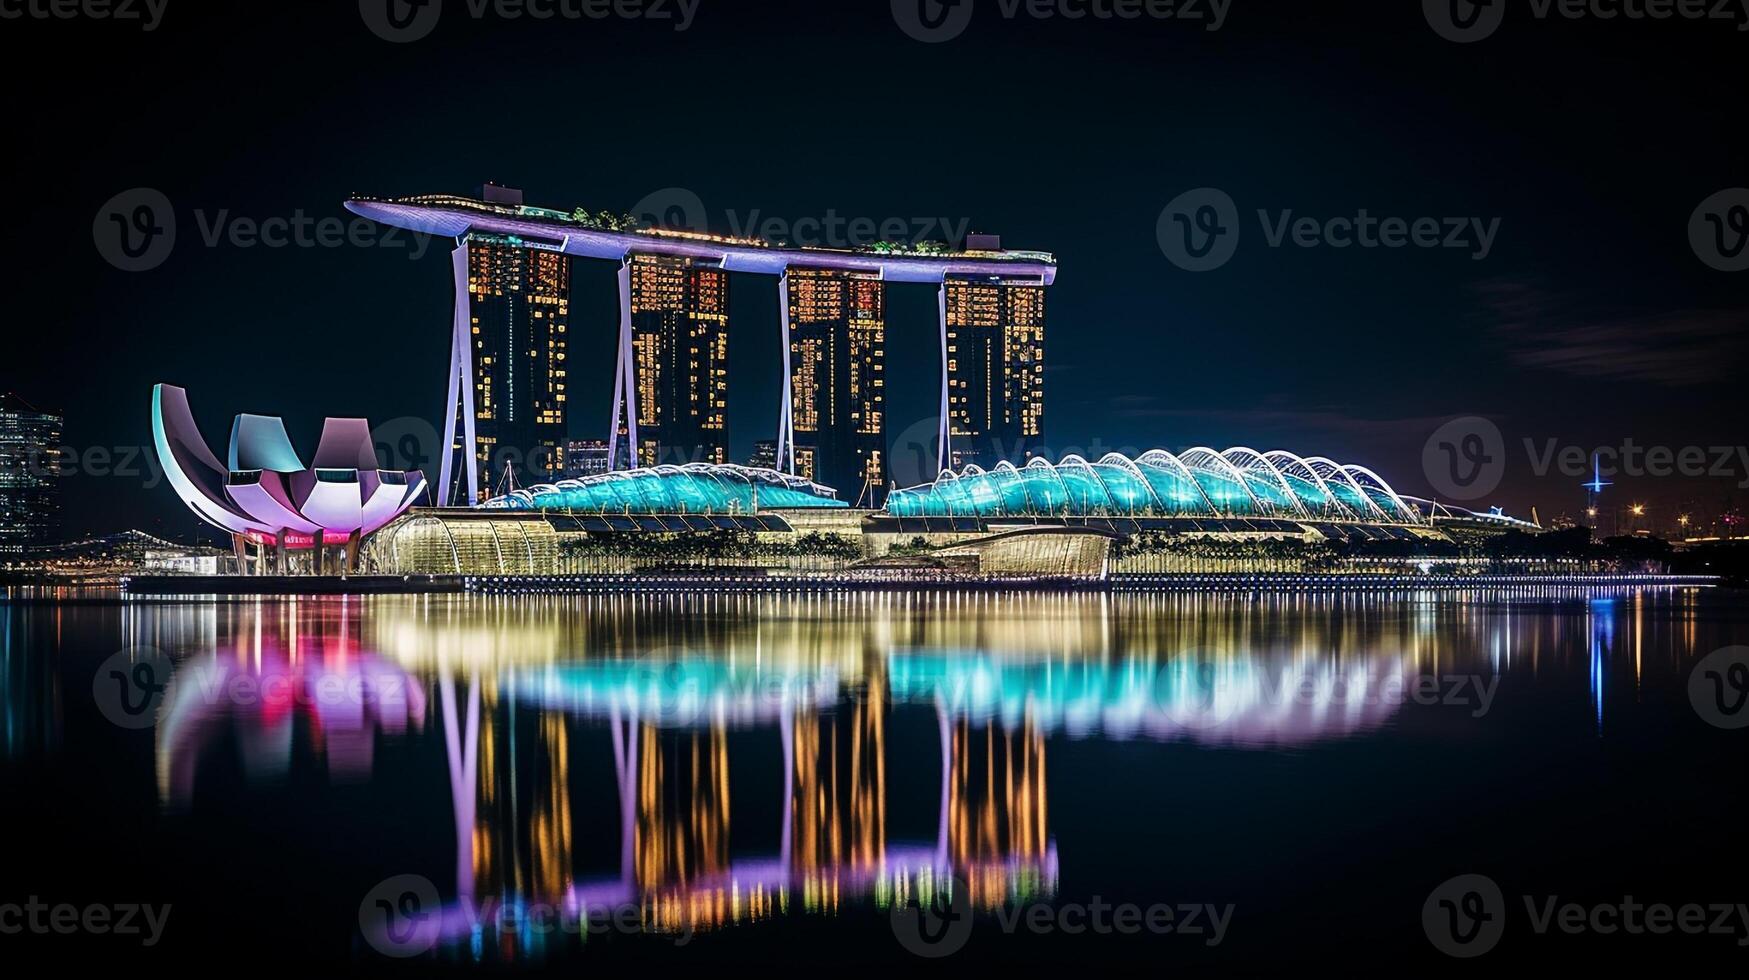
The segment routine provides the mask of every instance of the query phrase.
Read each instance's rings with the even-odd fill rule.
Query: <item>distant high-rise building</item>
[[[629,350],[622,349],[621,358],[630,357],[630,371],[621,374],[622,402],[615,414],[616,438],[614,466],[682,465],[694,462],[727,463],[728,329],[728,275],[722,270],[685,258],[634,254],[629,261]],[[623,401],[629,399],[637,433],[633,441]],[[628,440],[635,442],[635,454],[627,454],[623,447]]]
[[[778,440],[760,440],[755,442],[753,452],[747,461],[746,465],[751,468],[766,469],[776,469],[778,456]]]
[[[563,470],[563,476],[567,479],[577,479],[604,474],[610,471],[609,460],[611,445],[603,440],[572,440],[566,443]]]
[[[1044,400],[1045,287],[1039,282],[949,278],[945,284],[947,347],[947,413],[951,431],[952,465],[955,469],[975,463],[987,469],[1004,460],[1020,465],[1038,449],[1042,440]]]
[[[513,239],[473,234],[467,238],[468,298],[472,348],[476,442],[474,453],[482,496],[505,489],[507,467],[520,487],[548,480],[563,470],[563,449],[568,435],[568,401],[567,364],[571,259],[563,254],[530,247]]]
[[[792,268],[788,272],[788,414],[785,438],[793,439],[788,459],[780,439],[779,463],[792,463],[796,474],[839,490],[841,498],[858,506],[877,507],[885,491],[885,322],[884,283],[876,276],[834,271]]]
[[[14,394],[0,395],[0,559],[28,554],[48,544],[57,527],[59,514],[58,480],[62,449],[62,417],[40,410]]]

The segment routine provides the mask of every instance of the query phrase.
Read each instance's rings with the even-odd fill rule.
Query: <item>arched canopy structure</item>
[[[847,504],[836,499],[834,490],[801,478],[772,470],[729,465],[697,463],[615,472],[539,486],[489,500],[480,506],[487,510],[580,512],[594,514],[667,515],[720,515],[751,514],[758,510],[801,508],[844,508]],[[973,506],[957,495],[955,504],[969,514]]]
[[[1065,517],[1253,518],[1422,525],[1428,522],[1423,513],[1408,505],[1380,476],[1365,467],[1340,465],[1320,457],[1307,459],[1282,450],[1266,453],[1242,447],[1219,452],[1201,447],[1177,454],[1155,449],[1134,459],[1113,453],[1095,463],[1073,455],[1054,465],[1037,457],[1019,470],[1005,462],[988,472],[976,467],[942,474],[935,483],[892,492],[886,513],[896,517],[1048,518]]]

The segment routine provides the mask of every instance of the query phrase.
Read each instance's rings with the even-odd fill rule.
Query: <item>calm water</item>
[[[1690,694],[1697,661],[1749,636],[1749,600],[1719,591],[1526,592],[1324,596],[1022,596],[680,597],[561,601],[399,598],[258,603],[0,602],[6,851],[0,903],[170,904],[155,946],[121,934],[0,934],[0,955],[22,951],[143,966],[386,965],[385,950],[417,966],[898,969],[1002,967],[1040,973],[1123,963],[1158,970],[1317,964],[1353,973],[1470,969],[1514,956],[1614,964],[1742,960],[1749,921],[1727,935],[1536,932],[1526,902],[1725,904],[1749,901],[1741,827],[1749,732],[1709,723]],[[1503,938],[1481,962],[1446,958],[1429,939],[1423,911],[1445,916],[1434,889],[1460,874],[1482,874],[1501,889]],[[1734,706],[1741,675],[1713,670],[1720,706]]]

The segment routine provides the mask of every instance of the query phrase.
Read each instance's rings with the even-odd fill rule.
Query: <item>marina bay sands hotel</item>
[[[835,488],[851,506],[880,507],[889,481],[886,422],[886,286],[888,282],[937,286],[941,353],[941,423],[934,446],[938,470],[1024,460],[1042,442],[1046,288],[1055,281],[1056,261],[1047,253],[1004,250],[996,238],[974,235],[958,247],[893,243],[854,248],[801,247],[663,228],[524,205],[521,191],[487,185],[476,198],[445,196],[349,200],[347,209],[386,225],[456,240],[453,263],[456,296],[438,505],[476,504],[490,494],[508,459],[522,481],[545,481],[571,434],[572,355],[590,360],[607,352],[575,350],[570,343],[571,262],[577,257],[618,262],[619,322],[612,414],[601,408],[609,469],[728,462],[730,273],[746,273],[774,278],[779,295],[785,391],[775,420],[777,469]]]

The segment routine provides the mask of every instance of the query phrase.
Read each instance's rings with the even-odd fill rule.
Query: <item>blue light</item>
[[[1605,487],[1612,486],[1613,482],[1603,481],[1601,477],[1599,456],[1595,453],[1593,458],[1594,466],[1594,473],[1592,481],[1582,484],[1583,488],[1588,489],[1593,495],[1600,494]]]

